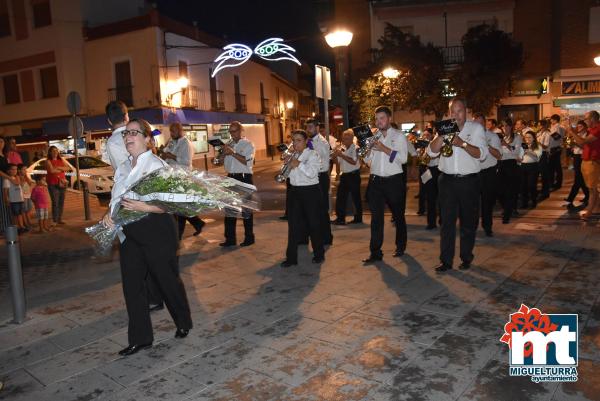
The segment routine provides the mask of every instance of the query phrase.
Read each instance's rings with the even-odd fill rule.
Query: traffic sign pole
[[[89,200],[89,193],[87,189],[80,179],[79,157],[78,150],[78,142],[83,134],[83,123],[77,115],[81,109],[81,99],[78,92],[72,91],[67,95],[67,108],[72,116],[69,127],[70,133],[74,141],[74,149],[76,173],[76,182],[79,190],[83,191],[85,220],[90,220]]]

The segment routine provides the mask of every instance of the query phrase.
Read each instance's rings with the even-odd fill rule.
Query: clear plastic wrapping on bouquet
[[[149,174],[129,187],[123,198],[139,200],[158,206],[169,213],[189,217],[215,210],[219,210],[227,216],[247,218],[249,210],[259,210],[259,202],[256,196],[256,188],[252,185],[244,183],[232,178],[220,176],[201,171],[190,170],[179,168],[164,167]],[[119,207],[112,216],[115,226],[110,228],[99,223],[86,229],[86,233],[95,240],[97,254],[106,254],[110,252],[114,239],[118,234],[123,241],[122,227],[139,220],[148,214],[144,212],[129,211]]]

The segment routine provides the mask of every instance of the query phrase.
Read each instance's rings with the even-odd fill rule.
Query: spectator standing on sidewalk
[[[0,234],[4,234],[7,226],[11,225],[11,220],[10,216],[9,203],[5,201],[5,198],[2,193],[0,196]],[[11,181],[16,182],[16,178],[8,176],[8,161],[4,154],[5,140],[0,136],[0,182],[3,183],[4,179],[13,180]]]
[[[55,224],[65,224],[62,219],[67,181],[64,173],[70,171],[66,162],[60,155],[57,146],[50,146],[45,164],[47,175],[48,188],[52,204],[52,219]]]
[[[38,175],[36,178],[36,185],[31,192],[31,199],[35,206],[39,229],[39,233],[51,231],[48,216],[48,209],[50,202],[46,181],[46,177],[42,175]]]

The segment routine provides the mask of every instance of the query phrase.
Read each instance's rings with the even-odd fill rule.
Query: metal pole
[[[348,97],[346,91],[346,80],[345,61],[347,49],[346,47],[338,47],[336,53],[338,61],[339,80],[340,86],[340,101],[343,113],[343,117],[344,129],[349,128],[348,107]]]
[[[327,141],[329,144],[329,136],[330,130],[329,121],[328,102],[327,85],[327,81],[326,77],[325,68],[323,68],[322,71],[322,86],[323,90],[324,110],[324,119],[325,129],[327,137]]]
[[[205,171],[208,171],[208,165],[207,156],[208,155],[204,154],[204,161]]]
[[[20,324],[24,322],[26,315],[26,307],[23,282],[20,251],[18,240],[18,232],[16,226],[8,226],[5,233],[6,239],[8,260],[9,278],[11,293],[13,308],[13,321],[18,324]]]
[[[86,184],[81,184],[83,188],[83,198],[84,206],[85,220],[90,220],[91,218],[90,214],[89,201],[89,190]]]

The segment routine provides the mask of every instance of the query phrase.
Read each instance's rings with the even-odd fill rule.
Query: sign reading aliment
[[[562,82],[562,95],[574,95],[595,94],[600,93],[600,80],[591,80],[587,81],[580,81],[566,82]]]

